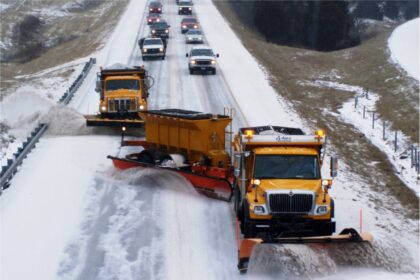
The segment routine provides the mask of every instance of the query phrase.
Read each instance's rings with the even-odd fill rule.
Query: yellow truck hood
[[[321,185],[321,179],[307,180],[309,179],[261,179],[260,189],[265,191],[268,190],[288,190],[292,189],[303,190],[318,191]]]

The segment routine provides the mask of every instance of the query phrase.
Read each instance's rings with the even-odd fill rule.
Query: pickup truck
[[[188,66],[190,75],[196,73],[194,72],[199,72],[204,73],[210,71],[214,76],[216,73],[216,57],[219,57],[219,54],[214,54],[213,50],[209,47],[205,46],[198,46],[192,48],[190,52],[185,55],[189,58]]]
[[[153,58],[159,58],[163,60],[165,59],[166,51],[166,44],[167,44],[165,39],[157,38],[141,38],[138,43],[142,54],[142,58],[145,62],[146,59]]]

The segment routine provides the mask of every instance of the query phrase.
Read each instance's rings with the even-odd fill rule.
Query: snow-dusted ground
[[[420,38],[420,19],[416,18],[403,24],[396,28],[390,37],[388,41],[388,45],[391,52],[391,58],[403,68],[410,76],[420,81],[420,74],[419,70],[420,66],[420,59],[419,52],[420,46],[419,42]]]
[[[384,128],[384,122],[376,112],[375,118],[374,129],[372,125],[373,114],[376,110],[376,103],[380,97],[375,93],[369,91],[366,97],[365,93],[365,89],[361,87],[335,82],[321,80],[317,80],[313,82],[306,81],[300,83],[323,88],[330,88],[354,93],[358,97],[357,106],[355,108],[355,99],[353,98],[346,102],[339,111],[342,119],[346,122],[351,124],[362,133],[376,146],[387,155],[389,160],[395,168],[395,172],[406,185],[413,190],[420,196],[419,175],[414,167],[412,167],[411,152],[411,143],[408,137],[404,135],[401,131],[394,131],[385,122],[385,139],[383,138]],[[397,149],[395,152],[395,133],[397,133]],[[363,108],[365,108],[365,116],[363,116]]]
[[[254,275],[240,276],[236,269],[237,256],[233,215],[229,204],[198,196],[186,181],[172,174],[135,170],[120,172],[114,170],[105,158],[106,154],[120,154],[117,136],[70,136],[87,133],[80,130],[80,120],[75,112],[92,113],[97,110],[98,96],[94,89],[96,67],[88,76],[68,108],[53,107],[48,116],[53,122],[49,137],[44,139],[26,161],[12,182],[12,186],[0,198],[0,279],[7,279],[255,279]],[[165,16],[172,26],[166,61],[148,61],[145,65],[157,82],[150,95],[150,108],[177,107],[196,110],[222,112],[224,107],[236,107],[237,114],[234,126],[266,124],[304,126],[304,122],[275,94],[261,68],[236,37],[210,0],[197,0],[194,6],[209,44],[220,54],[218,76],[188,75],[186,53],[188,49],[179,30],[180,19],[174,0],[164,0]],[[336,180],[332,190],[336,203],[337,228],[358,227],[361,208],[364,216],[363,229],[373,232],[375,239],[373,256],[367,255],[371,269],[352,268],[343,271],[340,267],[329,271],[332,275],[319,275],[323,279],[416,279],[416,274],[398,274],[402,272],[418,271],[417,232],[418,222],[405,220],[403,215],[375,206],[376,193],[369,193],[369,189],[357,175],[348,172],[346,166],[341,166],[340,177]],[[147,35],[148,29],[144,23],[145,0],[132,0],[105,48],[95,55],[98,59],[97,67],[121,63],[136,65],[143,64],[136,42],[137,38]],[[315,262],[322,256],[312,255],[304,257],[296,262]],[[68,136],[62,137],[61,126],[68,127]],[[279,277],[267,275],[270,280]],[[385,272],[385,268],[397,272]],[[350,252],[343,252],[351,258]],[[301,275],[305,280],[305,270]]]

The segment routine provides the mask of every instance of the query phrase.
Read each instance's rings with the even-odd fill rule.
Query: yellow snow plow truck
[[[89,115],[85,116],[88,126],[129,127],[141,127],[144,122],[139,115],[141,111],[147,110],[147,99],[149,92],[151,78],[147,76],[147,71],[142,67],[129,67],[117,65],[107,69],[101,69],[97,76],[96,90],[99,94],[100,98],[99,107],[99,113],[96,115]]]
[[[234,188],[234,206],[240,230],[243,236],[240,241],[238,269],[245,271],[254,246],[261,243],[299,243],[360,242],[369,241],[373,238],[367,233],[362,234],[351,228],[345,229],[338,235],[333,235],[336,229],[334,220],[334,200],[330,197],[328,192],[332,184],[332,179],[321,179],[321,168],[324,158],[326,137],[324,131],[319,130],[313,135],[305,135],[301,129],[275,126],[262,126],[256,127],[241,128],[233,143],[235,152],[234,163],[235,184]],[[337,159],[331,157],[331,178],[335,177],[337,173]]]

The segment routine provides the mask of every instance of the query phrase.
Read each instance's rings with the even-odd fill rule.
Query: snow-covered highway
[[[183,178],[162,172],[143,170],[116,171],[105,155],[125,153],[119,146],[120,137],[116,135],[89,135],[92,131],[80,127],[82,116],[68,119],[69,109],[57,108],[51,120],[53,128],[24,163],[12,182],[12,187],[0,197],[0,279],[232,279],[255,278],[251,276],[240,276],[236,269],[237,259],[234,216],[230,204],[200,196]],[[142,62],[136,39],[147,36],[149,31],[144,15],[147,11],[147,0],[132,0],[105,47],[96,54],[97,63],[68,107],[82,114],[95,113],[98,107],[98,95],[94,90],[98,66],[110,66],[116,63],[144,66],[155,80],[148,102],[150,109],[178,108],[217,113],[222,113],[225,107],[236,108],[234,130],[241,126],[271,124],[305,127],[305,123],[279,98],[256,61],[244,47],[214,6],[210,0],[196,0],[194,8],[209,45],[220,54],[217,75],[189,75],[185,54],[189,49],[179,27],[181,16],[177,16],[177,6],[174,0],[163,0],[164,15],[171,27],[166,59]],[[354,192],[355,178],[344,172],[338,183],[343,189],[335,190],[338,228],[358,225],[359,209],[368,203]],[[358,270],[350,272],[338,270],[335,279],[416,279],[414,274],[397,274],[380,270]],[[380,231],[374,226],[376,215],[374,206],[365,210],[367,229]],[[414,230],[400,234],[410,240],[404,244],[407,248],[416,244]],[[411,271],[410,257],[418,260],[417,253],[410,251],[403,272]],[[405,222],[384,213],[399,228],[410,227]],[[59,125],[69,129],[63,136]],[[391,245],[385,242],[384,249]],[[395,260],[394,267],[400,264]]]

